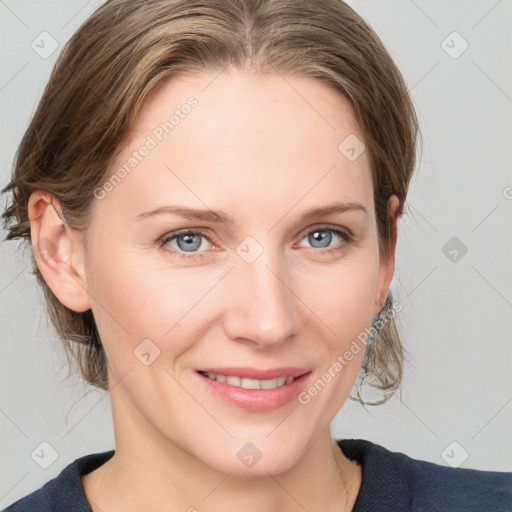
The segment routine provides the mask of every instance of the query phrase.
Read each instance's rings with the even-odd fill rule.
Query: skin
[[[351,133],[362,139],[348,100],[321,82],[304,77],[253,74],[230,69],[221,73],[191,74],[160,85],[144,104],[131,135],[120,149],[112,169],[118,169],[162,121],[193,95],[199,103],[103,200],[95,199],[87,246],[82,234],[66,226],[58,216],[59,202],[46,191],[33,192],[29,202],[32,238],[37,257],[39,240],[46,238],[56,247],[53,255],[36,260],[47,283],[62,303],[77,312],[92,309],[107,355],[116,446],[115,457],[82,479],[92,510],[199,510],[292,511],[300,505],[309,511],[351,510],[361,484],[361,468],[333,444],[328,427],[353,387],[364,355],[362,349],[306,406],[295,400],[270,412],[252,412],[230,405],[204,388],[194,371],[201,366],[246,366],[266,369],[284,366],[311,368],[310,384],[317,380],[367,327],[382,305],[393,275],[398,199],[393,196],[389,203],[392,231],[389,253],[379,254],[370,164],[367,152],[350,162],[337,147]],[[186,219],[170,214],[136,220],[137,215],[161,206],[177,204],[226,211],[235,222],[227,224]],[[183,238],[160,245],[158,239],[181,228],[204,228],[201,246],[187,253]],[[304,211],[336,202],[358,202],[366,208],[300,221]],[[150,366],[143,365],[132,353],[148,337],[161,352]],[[264,252],[250,264],[235,251],[247,236],[253,237]],[[307,234],[326,226],[353,232],[352,242],[326,231],[326,247]],[[236,454],[248,442],[255,444],[263,457],[248,469]]]

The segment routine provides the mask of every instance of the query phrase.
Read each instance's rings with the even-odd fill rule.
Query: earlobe
[[[69,227],[62,218],[61,207],[58,199],[47,191],[39,190],[31,194],[28,204],[28,212],[31,228],[31,240],[35,261],[44,279],[58,300],[67,307],[77,312],[83,312],[91,308],[86,279],[84,264],[83,234]]]

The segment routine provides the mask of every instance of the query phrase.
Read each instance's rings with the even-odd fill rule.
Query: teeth
[[[246,378],[242,378],[241,381],[240,386],[245,389],[261,389],[261,381],[254,379]]]
[[[272,389],[276,387],[277,387],[277,379],[271,379],[267,380],[264,380],[260,381],[260,389]]]
[[[208,378],[237,387],[241,387],[245,389],[273,389],[293,382],[294,377],[290,376],[283,376],[273,379],[260,380],[235,376],[228,376],[216,374],[209,372],[203,374],[208,376]]]
[[[227,376],[226,379],[226,383],[230,385],[240,387],[241,385],[241,378],[237,376]]]

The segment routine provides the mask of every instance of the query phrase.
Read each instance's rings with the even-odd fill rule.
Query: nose
[[[287,272],[285,262],[279,262],[277,257],[270,260],[262,255],[250,264],[242,260],[238,261],[228,277],[227,292],[230,296],[229,305],[225,312],[224,327],[227,335],[234,341],[265,347],[276,346],[283,343],[296,333],[299,326],[300,316],[297,307],[297,298],[289,281],[289,272]]]

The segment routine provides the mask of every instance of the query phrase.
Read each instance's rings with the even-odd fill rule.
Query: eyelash
[[[327,231],[333,233],[341,238],[345,243],[341,242],[340,245],[324,249],[317,249],[315,252],[327,253],[332,254],[337,253],[345,248],[346,243],[351,243],[354,239],[353,235],[349,230],[345,231],[328,226],[321,226],[319,227],[315,227],[305,232],[301,239],[302,240],[308,235],[317,231]],[[214,245],[209,236],[202,229],[183,229],[171,233],[167,233],[158,240],[159,246],[162,248],[169,242],[185,234],[202,236],[207,239],[210,244]],[[189,253],[172,248],[164,250],[185,259],[195,259],[205,257],[201,252],[191,252]],[[316,248],[310,248],[314,250]]]

